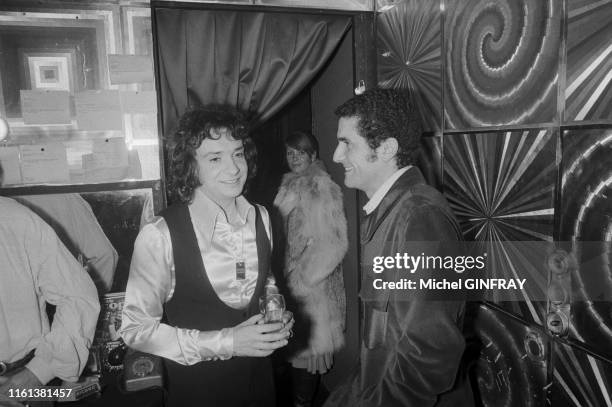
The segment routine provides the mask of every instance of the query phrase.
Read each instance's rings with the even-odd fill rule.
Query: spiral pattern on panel
[[[566,103],[564,121],[570,121],[612,119],[612,1],[593,1],[589,2],[570,0],[568,4],[567,63],[565,98]]]
[[[572,276],[573,294],[575,302],[572,306],[572,336],[590,345],[611,356],[612,338],[612,157],[612,129],[592,129],[590,130],[571,130],[564,132],[563,145],[562,198],[560,236],[562,240],[572,242],[573,252],[578,264],[578,269]]]
[[[467,321],[468,330],[473,330],[479,343],[480,350],[476,364],[472,369],[478,388],[473,390],[480,396],[483,407],[502,407],[517,406],[526,407],[542,405],[543,391],[546,378],[545,345],[541,336],[533,332],[526,326],[514,322],[500,313],[485,306],[479,306],[477,316],[471,321]]]
[[[426,131],[438,132],[441,127],[441,28],[439,4],[435,1],[408,0],[379,15],[377,22],[378,83],[381,88],[396,88],[409,89],[415,96],[425,127]]]
[[[554,119],[557,108],[558,56],[561,41],[560,30],[560,1],[546,0],[466,0],[447,2],[449,8],[445,26],[445,128],[459,129],[489,126],[527,124],[549,122]]]

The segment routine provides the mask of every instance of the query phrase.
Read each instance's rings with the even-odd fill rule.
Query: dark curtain
[[[228,103],[252,112],[261,123],[278,111],[302,90],[324,65],[340,41],[350,24],[350,17],[337,16],[231,11],[160,9],[155,10],[159,55],[160,83],[163,121],[165,134],[172,130],[181,114],[191,107],[211,103]]]

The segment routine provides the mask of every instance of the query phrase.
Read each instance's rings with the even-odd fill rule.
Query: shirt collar
[[[194,224],[199,226],[198,228],[203,235],[212,240],[217,223],[223,223],[228,224],[228,221],[222,208],[198,188],[196,188],[193,201],[189,206],[191,216]],[[250,211],[255,209],[242,195],[236,198],[237,214],[237,225],[244,226],[247,222]]]
[[[365,211],[367,215],[371,214],[378,206],[387,193],[393,185],[411,166],[407,166],[398,170],[381,185],[372,196],[368,202],[363,206],[363,210]]]

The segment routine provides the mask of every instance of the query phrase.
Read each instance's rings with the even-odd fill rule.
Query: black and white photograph
[[[612,407],[612,0],[0,0],[0,407]]]

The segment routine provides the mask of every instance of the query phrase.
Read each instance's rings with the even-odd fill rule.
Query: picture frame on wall
[[[22,55],[24,65],[27,67],[26,74],[26,81],[29,83],[31,90],[59,90],[68,91],[74,94],[75,86],[75,52],[47,52],[25,51]]]
[[[114,23],[119,17],[119,13],[107,8],[81,10],[67,9],[60,7],[51,7],[42,12],[32,12],[27,14],[0,8],[0,52],[3,56],[0,60],[0,115],[7,118],[16,137],[27,136],[33,132],[32,123],[26,124],[23,119],[20,95],[21,91],[48,92],[57,91],[68,92],[71,96],[83,90],[106,89],[109,85],[106,54],[117,53],[117,48],[120,44]],[[46,133],[73,129],[73,125],[65,125],[61,130],[58,124],[52,123],[54,127],[50,127],[37,123],[37,129]]]

